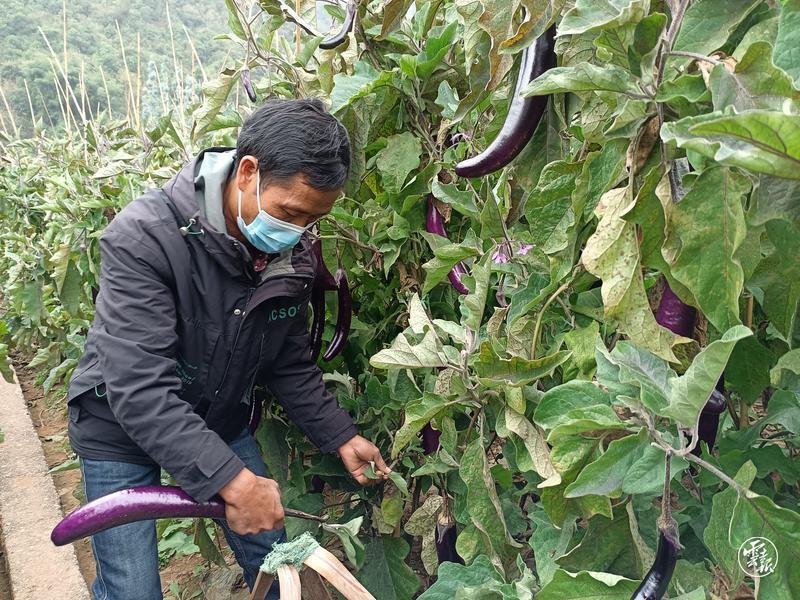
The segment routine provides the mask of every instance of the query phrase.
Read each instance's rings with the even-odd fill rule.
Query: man
[[[95,318],[69,388],[69,438],[80,460],[88,501],[123,488],[158,484],[162,467],[198,502],[219,495],[226,503],[226,522],[219,522],[251,589],[263,558],[274,542],[285,538],[280,490],[268,476],[257,446],[247,429],[255,385],[266,384],[291,418],[323,452],[337,452],[350,473],[362,484],[369,482],[362,473],[371,462],[384,479],[390,472],[375,445],[358,435],[350,417],[325,390],[319,369],[311,357],[307,327],[307,308],[316,266],[307,229],[329,212],[346,182],[351,161],[347,130],[316,100],[270,101],[254,112],[241,128],[236,150],[214,148],[204,151],[162,189],[150,191],[120,212],[101,236],[101,275]],[[98,573],[91,589],[96,600],[161,600],[155,522],[146,521],[113,528],[91,538]],[[276,585],[267,598],[278,598]]]

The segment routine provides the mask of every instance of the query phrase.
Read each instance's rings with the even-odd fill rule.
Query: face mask
[[[254,247],[266,253],[279,253],[292,248],[297,244],[306,229],[273,217],[262,209],[260,199],[260,172],[257,176],[257,199],[259,212],[250,224],[246,224],[241,214],[242,196],[243,191],[239,190],[238,201],[238,212],[237,223],[241,232]]]

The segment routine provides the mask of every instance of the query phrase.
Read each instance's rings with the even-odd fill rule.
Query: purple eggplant
[[[187,493],[177,486],[141,486],[112,493],[85,504],[68,515],[58,523],[51,533],[51,541],[57,546],[62,546],[77,540],[106,530],[110,528],[138,521],[165,518],[202,518],[225,519],[225,503],[221,500],[217,499],[202,503],[195,502]],[[324,522],[326,518],[291,509],[285,508],[283,513],[287,516]]]
[[[447,238],[447,235],[441,213],[436,208],[433,197],[429,197],[428,200],[426,224],[426,231],[443,237]],[[469,291],[463,283],[461,278],[468,273],[463,263],[458,262],[448,274],[448,278],[454,288],[458,293],[467,295]]]
[[[257,102],[257,96],[251,80],[250,73],[249,69],[246,68],[241,70],[240,74],[240,78],[244,88],[245,88],[248,97],[251,102]]]
[[[435,541],[437,553],[437,557],[440,564],[444,562],[451,562],[460,564],[464,564],[464,561],[456,551],[457,527],[455,522],[449,512],[446,511],[439,515],[436,526],[436,536]]]
[[[116,492],[102,497],[80,507],[65,517],[52,531],[51,540],[57,546],[62,546],[78,539],[92,535],[113,527],[137,521],[160,518],[193,518],[204,517],[225,519],[225,504],[220,501],[197,503],[183,490],[174,486],[144,486]]]
[[[319,46],[321,49],[332,49],[340,45],[345,41],[352,30],[355,19],[357,6],[355,0],[349,0],[347,4],[345,18],[339,31],[323,39]]]
[[[678,551],[681,547],[676,536],[666,530],[660,530],[657,552],[652,566],[645,576],[641,584],[634,593],[630,600],[661,600],[666,592],[677,562]],[[676,527],[671,528],[676,531]]]
[[[441,431],[434,430],[428,422],[422,429],[421,435],[422,437],[422,445],[424,452],[424,454],[429,455],[437,452],[440,446],[440,441]]]
[[[695,308],[684,303],[679,299],[671,289],[669,285],[665,282],[663,294],[658,308],[656,314],[656,321],[662,326],[679,335],[691,338],[694,330],[697,313]]]
[[[321,288],[315,286],[312,290],[311,305],[312,305],[313,317],[310,335],[311,355],[312,359],[316,361],[321,350],[322,340],[325,324],[325,291]]]
[[[326,350],[323,359],[327,362],[331,360],[341,353],[348,339],[352,315],[352,300],[345,271],[341,267],[336,272],[335,279],[337,286],[338,309],[337,320],[334,336]]]
[[[677,334],[686,337],[692,337],[694,330],[697,314],[697,309],[682,302],[665,281],[663,294],[656,313],[656,320],[659,324]],[[707,444],[709,449],[713,448],[715,442],[718,429],[720,414],[725,410],[727,403],[724,393],[723,381],[721,378],[701,412],[698,431],[699,439]],[[699,445],[694,448],[693,453],[699,455],[701,450]]]
[[[455,167],[456,174],[462,177],[481,177],[498,170],[510,163],[522,150],[530,140],[546,109],[548,96],[523,97],[521,93],[529,83],[557,64],[554,46],[556,26],[554,24],[529,47],[524,50],[514,93],[505,121],[498,135],[482,153],[461,162]]]
[[[326,266],[322,253],[322,241],[318,239],[312,242],[312,251],[315,261],[315,275],[314,286],[326,291],[332,291],[337,289],[337,283],[333,275]]]

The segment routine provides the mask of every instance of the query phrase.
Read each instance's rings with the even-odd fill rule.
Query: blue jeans
[[[155,520],[136,522],[112,528],[92,536],[92,547],[96,564],[96,578],[92,585],[93,600],[162,600]],[[80,462],[86,496],[89,501],[116,491],[137,486],[160,484],[160,470],[158,466],[82,458]],[[285,530],[281,529],[254,535],[242,536],[231,531],[225,522],[217,520],[237,561],[243,570],[246,583],[252,589],[264,556],[269,553],[274,543],[285,541]],[[248,469],[262,477],[268,477],[257,443],[246,430],[228,445],[243,461]],[[267,600],[279,600],[279,589],[276,579],[267,596]]]

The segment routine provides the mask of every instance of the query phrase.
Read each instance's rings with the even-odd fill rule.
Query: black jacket
[[[195,199],[194,178],[198,156],[161,190],[152,190],[123,208],[100,237],[101,275],[94,321],[88,334],[85,350],[69,385],[69,437],[78,455],[88,458],[160,464],[198,502],[211,498],[243,468],[243,463],[227,445],[248,423],[253,384],[265,384],[300,428],[324,452],[334,450],[357,433],[351,418],[324,389],[319,366],[311,359],[307,323],[308,305],[316,264],[305,236],[291,253],[269,263],[263,280],[255,273],[247,248],[226,233],[217,231],[201,216]]]

